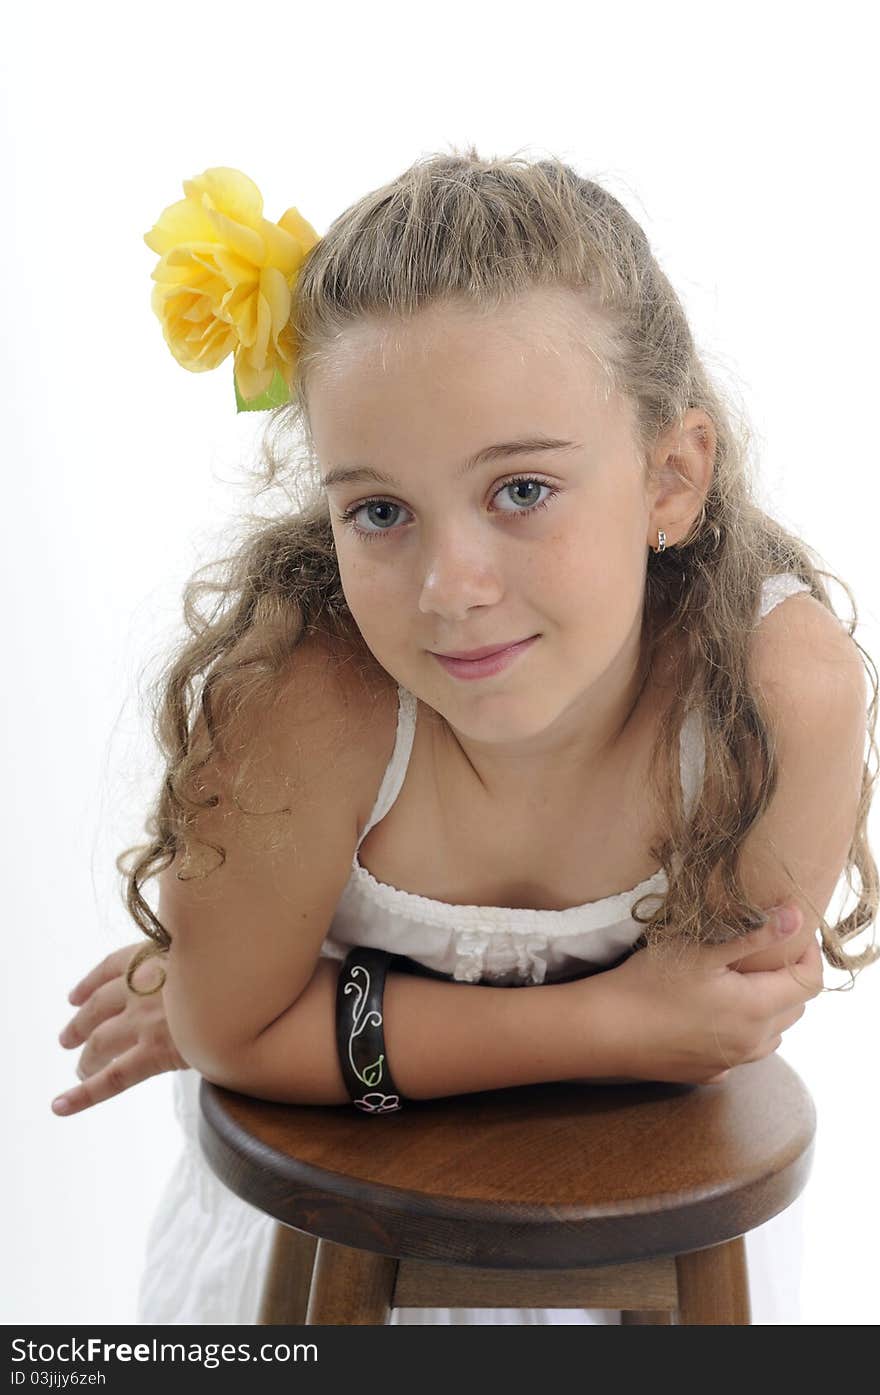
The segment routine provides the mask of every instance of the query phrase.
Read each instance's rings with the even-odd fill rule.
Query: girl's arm
[[[383,1004],[385,1046],[393,1078],[405,1098],[428,1098],[593,1075],[603,1077],[618,1069],[611,1043],[618,1033],[607,1020],[610,1009],[609,975],[598,974],[577,983],[504,988],[444,981],[391,971],[387,973]],[[327,1105],[345,1104],[349,1099],[338,1062],[335,1025],[336,986],[341,963],[322,956],[309,983],[298,999],[252,1042],[219,1058],[209,1055],[190,1061],[207,1079],[231,1089],[278,1102]]]
[[[844,872],[856,829],[863,780],[867,700],[864,672],[859,650],[836,616],[810,595],[791,595],[764,618],[753,635],[749,660],[751,680],[761,699],[778,760],[778,779],[774,797],[741,844],[738,873],[745,895],[760,907],[788,901],[802,909],[804,925],[792,943],[744,959],[740,967],[746,973],[771,969],[798,958],[814,944],[821,914],[825,912]]]
[[[363,812],[375,795],[377,757],[391,754],[377,749],[375,708],[358,669],[330,657],[316,640],[298,644],[289,673],[264,708],[229,714],[216,697],[220,738],[198,773],[201,806],[190,827],[187,844],[158,878],[158,918],[170,935],[164,996],[169,1027],[183,1058],[194,1062],[221,1053],[225,1059],[253,1040],[300,996],[311,979],[336,907],[349,878]],[[201,742],[205,730],[199,717],[195,736]]]
[[[772,920],[735,944],[701,947],[687,972],[676,975],[642,949],[618,967],[564,983],[515,988],[465,984],[388,972],[383,1004],[385,1046],[392,1075],[404,1097],[419,1099],[561,1080],[603,1083],[641,1079],[705,1083],[732,1066],[770,1054],[821,984],[821,964],[801,962],[800,982],[787,967],[773,972],[740,974],[731,965],[746,950],[760,951],[775,942],[777,932]],[[321,958],[300,997],[251,1041],[219,1055],[191,1054],[191,1063],[212,1082],[260,1098],[295,1104],[338,1105],[349,1101],[336,1055],[335,1006],[339,961]]]

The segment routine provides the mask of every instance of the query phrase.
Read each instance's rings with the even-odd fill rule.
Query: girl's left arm
[[[800,592],[777,605],[756,628],[750,658],[752,683],[762,699],[776,747],[779,769],[778,787],[768,808],[746,838],[741,851],[740,878],[746,893],[757,906],[768,907],[794,901],[804,915],[802,930],[778,948],[763,950],[734,965],[744,971],[775,969],[798,960],[815,934],[845,867],[855,831],[861,790],[867,723],[865,675],[860,653],[840,620],[812,596]]]

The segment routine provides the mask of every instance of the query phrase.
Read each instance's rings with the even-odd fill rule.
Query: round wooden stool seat
[[[201,1081],[200,1143],[210,1167],[231,1191],[293,1231],[280,1230],[264,1296],[262,1322],[386,1322],[392,1306],[555,1306],[621,1308],[626,1322],[750,1322],[743,1235],[788,1207],[804,1189],[812,1163],[816,1113],[809,1092],[793,1069],[775,1055],[736,1069],[719,1085],[697,1086],[656,1083],[613,1086],[557,1083],[411,1102],[395,1114],[372,1116],[342,1107],[301,1106],[260,1101]]]

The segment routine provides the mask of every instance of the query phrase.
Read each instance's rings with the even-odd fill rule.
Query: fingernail
[[[65,1097],[61,1096],[52,1101],[51,1107],[55,1113],[63,1115],[69,1113],[70,1109],[70,1103]]]
[[[793,908],[787,907],[774,912],[774,922],[776,934],[780,937],[784,937],[796,931],[800,923],[800,913]]]
[[[68,1000],[71,1004],[75,1004],[75,1000],[78,992],[78,987],[76,987],[70,991],[68,995]]]

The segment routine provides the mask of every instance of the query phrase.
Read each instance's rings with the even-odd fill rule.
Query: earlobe
[[[651,468],[651,477],[654,482],[650,497],[651,513],[650,543],[654,544],[658,529],[664,529],[668,546],[678,546],[696,532],[705,516],[707,496],[713,477],[717,435],[710,417],[700,409],[690,409],[679,426],[664,433],[655,450]]]

